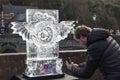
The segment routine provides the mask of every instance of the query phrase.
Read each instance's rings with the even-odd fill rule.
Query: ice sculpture
[[[30,77],[45,76],[52,75],[63,74],[62,70],[62,66],[63,64],[62,59],[59,58],[59,46],[58,42],[66,38],[71,29],[74,27],[74,21],[63,21],[59,23],[58,20],[59,22],[58,10],[49,10],[31,9],[27,9],[26,12],[26,22],[14,22],[10,23],[12,24],[13,33],[18,34],[21,36],[22,36],[23,40],[25,40],[27,44],[27,59],[26,61],[27,67],[25,71],[25,74]]]

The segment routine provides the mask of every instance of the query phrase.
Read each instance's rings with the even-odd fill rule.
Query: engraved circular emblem
[[[49,27],[44,27],[46,28],[42,28],[38,34],[38,37],[42,44],[43,43],[44,44],[50,42],[52,40],[53,36],[53,30]]]
[[[54,41],[53,40],[57,34],[55,34],[55,30],[56,31],[54,27],[55,27],[55,25],[48,21],[49,22],[46,21],[42,21],[38,23],[35,25],[36,30],[35,35],[33,39],[37,45],[46,46],[52,45]]]

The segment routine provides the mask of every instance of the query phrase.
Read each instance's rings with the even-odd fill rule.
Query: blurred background
[[[80,26],[80,24],[84,24],[91,27],[102,27],[108,29],[119,30],[120,28],[120,13],[120,0],[1,0],[0,3],[0,11],[4,11],[5,22],[6,26],[8,25],[6,21],[10,22],[6,19],[8,19],[8,15],[9,16],[11,20],[16,14],[25,13],[25,11],[24,9],[30,8],[47,9],[57,9],[59,10],[60,20],[75,20]],[[7,8],[8,6],[9,8],[9,9]],[[19,9],[22,8],[21,10]]]

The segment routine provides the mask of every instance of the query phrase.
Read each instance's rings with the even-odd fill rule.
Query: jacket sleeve
[[[100,62],[102,55],[102,54],[104,51],[103,43],[101,42],[97,43],[95,43],[88,47],[87,52],[87,60],[85,65],[84,66],[80,66],[77,68],[75,68],[72,66],[71,70],[70,70],[74,76],[80,77],[83,78],[87,78],[91,77],[94,72],[97,68]]]

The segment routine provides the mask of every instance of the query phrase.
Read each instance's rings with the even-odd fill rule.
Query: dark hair
[[[91,28],[84,25],[82,25],[77,27],[76,27],[75,31],[75,35],[74,35],[76,39],[79,39],[81,35],[85,37],[87,37],[89,32],[91,32],[92,29]]]

